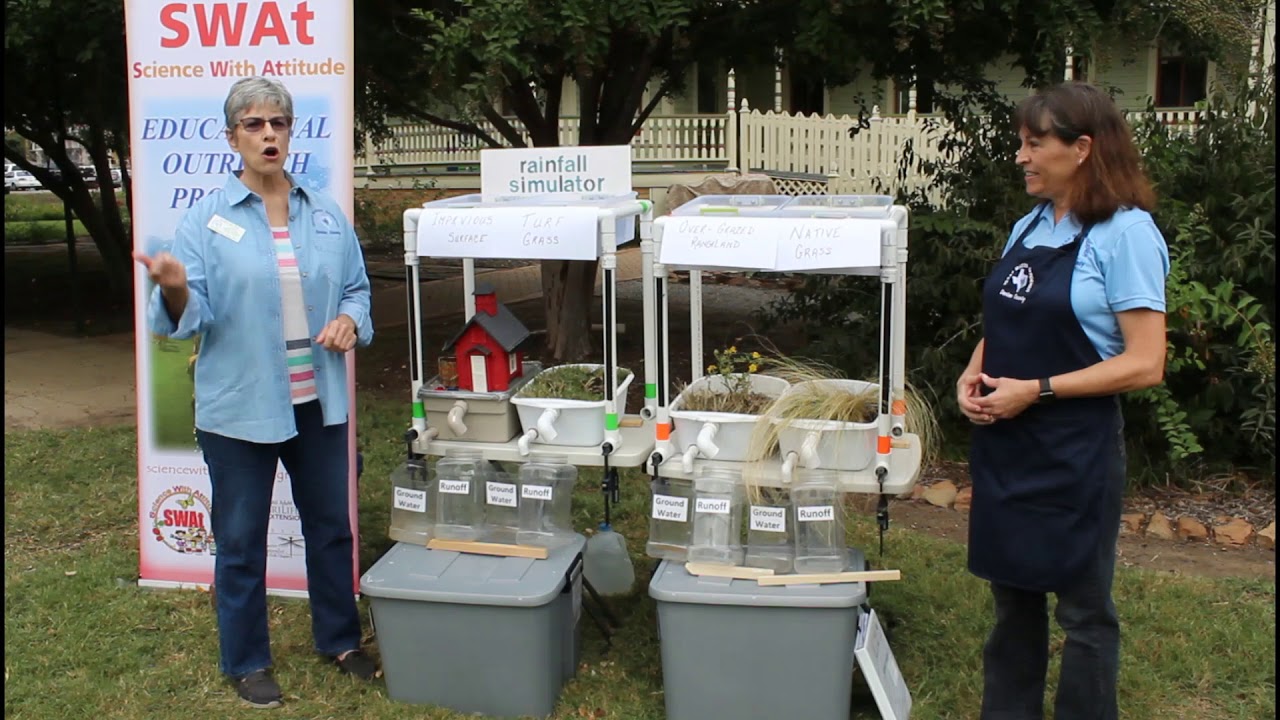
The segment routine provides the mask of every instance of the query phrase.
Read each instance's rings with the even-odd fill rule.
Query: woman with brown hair
[[[1165,242],[1150,215],[1155,196],[1145,177],[1125,119],[1108,95],[1086,83],[1066,83],[1043,90],[1019,104],[1015,121],[1022,142],[1015,161],[1023,170],[1027,193],[1042,201],[1015,225],[1003,255],[983,285],[983,335],[956,386],[959,408],[974,424],[970,459],[973,490],[969,543],[969,570],[992,584],[996,622],[985,645],[982,719],[1042,718],[1049,651],[1048,592],[1057,595],[1056,618],[1066,635],[1055,705],[1056,720],[1117,718],[1119,624],[1111,592],[1126,470],[1119,394],[1160,384],[1165,362],[1165,281],[1170,263]]]

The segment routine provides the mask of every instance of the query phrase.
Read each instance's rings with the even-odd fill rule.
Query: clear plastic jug
[[[799,574],[837,572],[844,571],[847,560],[844,520],[835,473],[821,470],[799,472],[798,483],[791,490],[793,510],[795,545],[794,571]]]
[[[573,489],[577,479],[578,469],[561,456],[542,456],[525,463],[519,468],[519,502],[517,544],[554,547],[571,542],[574,533],[572,522],[571,505]]]
[[[664,478],[657,478],[651,481],[652,499],[649,538],[646,544],[646,554],[650,557],[678,562],[686,562],[693,529],[693,485],[692,481]]]
[[[584,577],[599,594],[606,597],[626,594],[630,592],[635,580],[634,568],[628,552],[625,538],[611,528],[608,524],[602,523],[598,532],[588,539],[584,553]]]
[[[745,498],[741,472],[722,468],[702,467],[694,482],[694,502],[693,535],[688,554],[688,561],[730,565],[742,565],[744,550],[742,544],[742,514]]]
[[[393,495],[390,520],[389,537],[394,541],[425,545],[432,538],[435,521],[434,509],[430,504],[433,487],[433,480],[424,460],[410,459],[400,465],[391,475]]]
[[[761,488],[747,507],[747,543],[745,559],[745,566],[771,569],[778,574],[789,573],[793,570],[795,551],[792,533],[794,524],[791,520],[791,504],[789,491],[781,488]]]
[[[442,539],[472,541],[480,539],[483,535],[484,507],[484,496],[487,482],[496,478],[489,463],[478,452],[464,451],[446,452],[436,465],[436,517],[435,536]]]
[[[504,471],[493,468],[493,476],[486,480],[484,491],[485,506],[484,511],[484,539],[489,542],[509,544],[516,543],[520,522],[520,510],[518,486],[514,478]]]

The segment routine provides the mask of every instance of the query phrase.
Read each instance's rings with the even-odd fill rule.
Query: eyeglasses
[[[276,116],[269,119],[251,116],[242,118],[237,123],[247,132],[253,134],[261,132],[269,121],[273,130],[279,133],[287,132],[291,128],[292,119],[284,116]]]

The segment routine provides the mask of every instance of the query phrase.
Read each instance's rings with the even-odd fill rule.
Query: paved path
[[[127,419],[134,416],[136,403],[135,382],[134,335],[130,333],[93,338],[71,338],[6,327],[4,332],[5,352],[5,430],[22,429],[72,427],[94,421]]]

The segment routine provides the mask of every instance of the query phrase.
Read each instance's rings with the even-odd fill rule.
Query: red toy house
[[[523,375],[523,353],[518,349],[530,337],[530,332],[508,308],[497,301],[493,286],[483,283],[474,290],[476,313],[456,336],[444,345],[442,352],[456,355],[459,388],[476,392],[500,392],[508,390],[512,382]]]

